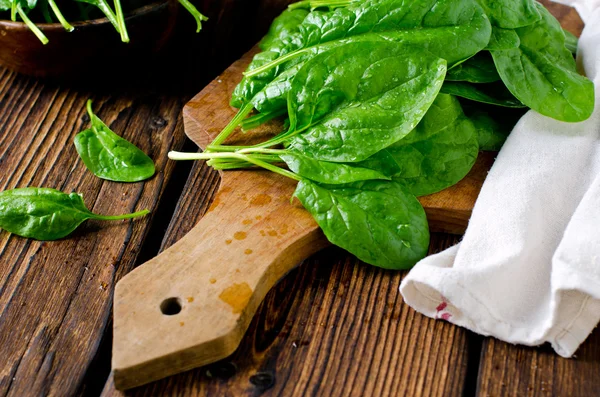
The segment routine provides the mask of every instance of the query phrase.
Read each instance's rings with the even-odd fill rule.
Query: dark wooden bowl
[[[93,73],[114,73],[115,69],[125,73],[139,67],[144,67],[144,63],[149,61],[155,53],[161,49],[170,37],[174,29],[177,10],[176,2],[162,0],[142,7],[134,11],[125,19],[130,37],[130,43],[122,43],[119,35],[111,24],[106,18],[72,23],[75,30],[69,33],[59,24],[36,24],[49,39],[48,45],[43,45],[24,23],[0,20],[0,64],[17,72],[38,77],[45,77],[74,79],[85,76],[93,79]]]

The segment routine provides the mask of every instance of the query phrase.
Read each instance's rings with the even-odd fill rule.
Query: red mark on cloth
[[[436,319],[442,319],[446,321],[449,321],[452,316],[452,314],[447,311],[445,311],[448,305],[446,300],[443,296],[442,298],[442,302],[436,307]]]

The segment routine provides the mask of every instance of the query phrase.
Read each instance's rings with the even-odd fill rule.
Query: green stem
[[[41,42],[45,45],[49,42],[48,38],[44,35],[42,31],[29,19],[27,15],[21,7],[19,3],[16,7],[18,14],[25,23]]]
[[[17,12],[17,10],[19,6],[19,1],[21,0],[12,0],[11,9],[11,20],[14,22],[16,22]]]
[[[47,2],[50,6],[50,7],[59,21],[66,31],[67,30],[68,32],[72,32],[75,28],[71,25],[69,23],[65,18],[58,7],[55,1],[53,0],[47,0]]]
[[[168,157],[172,160],[207,160],[219,158],[239,159],[240,160],[246,161],[260,167],[295,180],[300,181],[300,177],[292,172],[273,165],[269,163],[247,155],[236,153],[186,153],[170,151]]]
[[[51,16],[49,12],[48,1],[49,0],[45,0],[41,2],[41,10],[42,16],[43,16],[46,23],[53,23],[52,17]]]
[[[197,28],[196,33],[200,32],[202,28],[202,22],[207,20],[209,19],[198,11],[198,10],[190,1],[186,0],[179,0],[179,3],[193,16],[196,21],[197,24]]]
[[[99,0],[97,4],[97,6],[107,18],[119,33],[121,34],[120,27],[117,18],[116,14],[113,12],[106,0]]]
[[[119,215],[115,216],[107,216],[94,214],[94,215],[93,219],[110,221],[113,220],[122,220],[135,218],[139,217],[144,216],[150,213],[150,211],[146,209],[141,211],[130,214]]]
[[[93,112],[92,105],[93,102],[92,99],[88,99],[86,103],[86,109],[91,120],[92,119],[93,119],[95,115]]]
[[[306,48],[295,51],[289,53],[274,60],[254,69],[244,72],[244,76],[250,78],[265,72],[286,62],[301,55],[306,52],[307,52],[311,49]]]
[[[235,129],[253,109],[252,103],[248,103],[240,109],[236,115],[230,122],[219,134],[213,141],[209,146],[209,147],[221,145],[231,134]]]
[[[362,0],[303,0],[289,5],[288,8],[291,9],[305,8],[314,9],[324,7],[329,7],[330,9],[344,7],[345,7]]]
[[[114,0],[114,4],[116,13],[117,22],[118,24],[122,42],[127,43],[129,43],[130,40],[125,22],[124,16],[120,0]]]
[[[264,113],[259,113],[244,120],[241,124],[242,131],[245,132],[258,127],[263,124],[273,119],[283,115],[287,113],[287,107],[274,112]]]

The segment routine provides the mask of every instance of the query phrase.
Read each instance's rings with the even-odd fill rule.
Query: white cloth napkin
[[[406,302],[418,311],[428,316],[443,319],[484,335],[489,335],[511,343],[534,345],[550,342],[557,353],[566,357],[571,356],[594,328],[600,319],[600,0],[560,0],[575,6],[587,23],[579,43],[579,59],[587,74],[596,84],[596,110],[590,120],[574,124],[559,122],[530,111],[520,120],[502,149],[484,184],[465,235],[461,244],[420,261],[403,281],[400,290]]]

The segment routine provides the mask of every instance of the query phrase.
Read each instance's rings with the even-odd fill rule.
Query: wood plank
[[[71,395],[77,390],[94,355],[109,318],[114,282],[133,267],[154,215],[136,221],[111,223],[88,222],[70,238],[54,242],[37,242],[0,232],[0,355],[3,359],[0,375],[0,395]],[[96,212],[110,214],[126,213],[145,208],[156,209],[175,165],[166,159],[169,148],[182,146],[185,140],[180,114],[182,99],[175,97],[146,97],[122,95],[117,99],[96,96],[95,107],[99,115],[115,130],[147,152],[156,162],[158,174],[146,183],[117,184],[100,180],[87,171],[77,155],[72,141],[75,134],[86,128],[89,122],[84,110],[85,102],[90,94],[43,84],[2,70],[0,81],[0,97],[9,99],[0,102],[0,190],[30,186],[53,187],[67,192],[76,191],[83,193],[87,205]]]
[[[539,348],[535,348],[511,345],[500,341],[488,338],[484,339],[477,390],[479,396],[593,396],[600,395],[600,380],[597,375],[600,371],[600,332],[597,328],[572,359],[565,359],[553,352],[549,345]],[[583,24],[575,10],[546,0],[542,2],[561,22],[566,29],[577,35],[581,33]]]
[[[402,303],[397,287],[405,273],[385,271],[363,264],[334,246],[314,256],[292,272],[268,294],[253,320],[238,350],[228,359],[122,393],[109,381],[102,396],[142,396],[169,395],[192,396],[215,395],[256,395],[268,390],[268,394],[302,396],[311,394],[336,396],[347,395],[415,395],[432,396],[459,395],[463,392],[470,348],[467,342],[467,332],[444,322],[429,319],[418,314]],[[205,213],[215,193],[217,174],[199,162],[194,168],[161,249],[167,248],[187,233]],[[438,251],[456,242],[458,238],[446,235],[434,235],[431,251]]]
[[[195,27],[193,19],[183,12],[176,43],[166,62],[158,63],[146,84],[123,87],[118,70],[108,69],[105,76],[90,76],[90,88],[60,86],[56,83],[24,78],[0,67],[0,190],[16,187],[43,186],[83,192],[88,205],[96,211],[112,214],[147,208],[154,211],[152,216],[132,222],[110,224],[89,222],[72,236],[59,242],[43,243],[22,239],[0,231],[0,355],[3,363],[0,367],[0,395],[72,395],[77,392],[94,393],[84,381],[89,369],[110,319],[114,283],[134,267],[144,242],[160,241],[164,231],[156,220],[171,214],[179,192],[168,191],[175,170],[185,171],[184,182],[191,167],[167,162],[167,151],[180,149],[186,140],[182,131],[181,108],[187,97],[180,92],[195,93],[214,75],[251,46],[264,32],[270,19],[290,2],[285,0],[213,0],[204,2],[203,9],[211,18],[199,35],[193,34]],[[72,145],[73,136],[89,125],[84,110],[85,100],[91,96],[96,99],[95,108],[110,126],[146,151],[156,162],[158,174],[149,182],[129,185],[102,182],[85,170]],[[136,72],[138,80],[148,75],[152,67]],[[164,196],[171,197],[173,205],[161,201]],[[152,257],[158,248],[150,247],[152,252],[141,256]],[[152,224],[158,236],[148,236]],[[168,214],[155,213],[161,208],[170,209]]]

